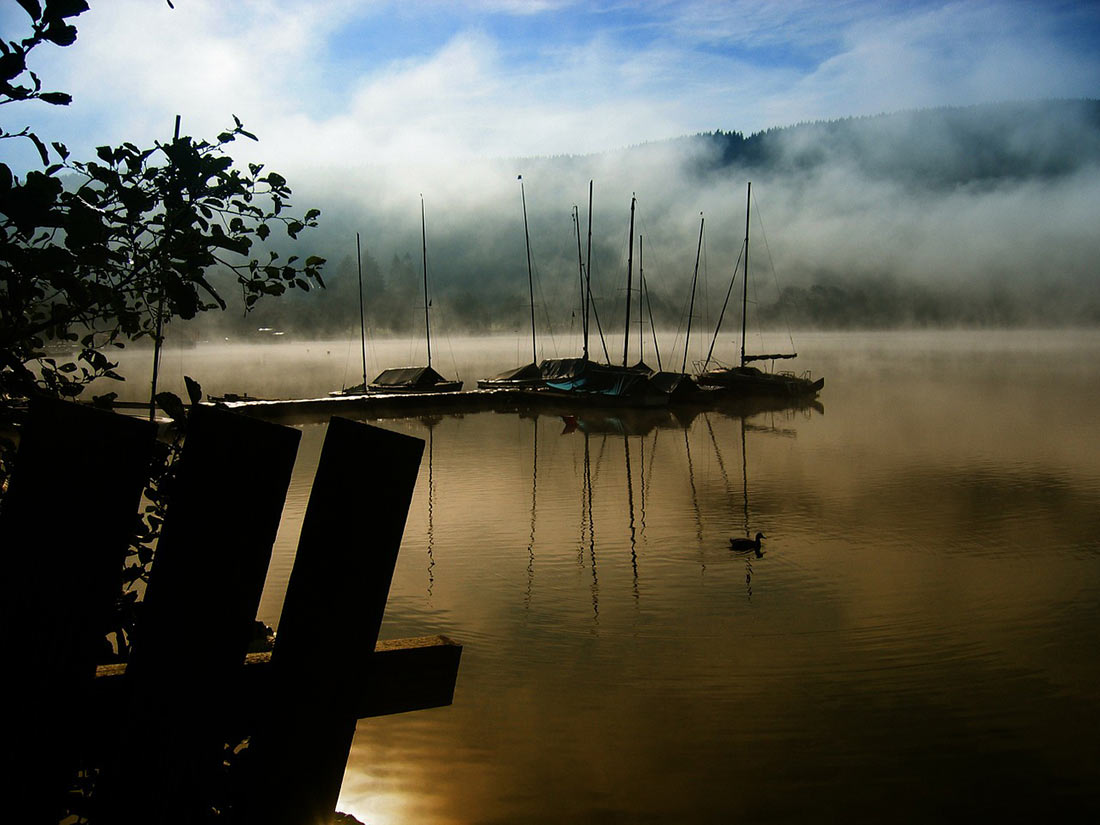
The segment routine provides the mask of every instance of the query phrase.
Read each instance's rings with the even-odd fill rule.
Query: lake
[[[1100,332],[1011,332],[812,333],[798,336],[802,365],[827,378],[819,410],[737,417],[724,414],[528,416],[486,413],[376,422],[429,440],[383,624],[383,638],[445,632],[465,645],[452,707],[360,722],[339,806],[366,823],[723,822],[1057,820],[1100,811]],[[252,360],[168,352],[212,391],[278,392],[274,385],[216,386],[223,373],[273,382],[271,363],[305,395],[360,379],[343,343],[272,346],[262,371]],[[275,624],[325,426],[306,424],[260,617]],[[455,345],[469,382],[489,359],[485,341]],[[763,555],[731,553],[728,539],[764,532]],[[522,362],[521,345],[506,341],[492,351],[496,370]]]

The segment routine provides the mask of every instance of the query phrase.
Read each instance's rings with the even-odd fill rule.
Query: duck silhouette
[[[761,545],[761,539],[766,537],[762,532],[757,532],[755,539],[739,538],[730,538],[730,550],[736,552],[755,552],[758,558],[762,556]]]

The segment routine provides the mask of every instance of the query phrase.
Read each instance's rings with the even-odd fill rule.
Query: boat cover
[[[540,369],[543,378],[548,381],[564,381],[581,377],[591,363],[585,358],[572,358],[547,359],[542,362]]]
[[[441,383],[447,383],[446,379],[430,367],[406,367],[386,369],[375,378],[371,385],[373,387],[393,387],[410,388],[429,387]]]
[[[534,363],[525,365],[502,372],[492,377],[490,381],[536,381],[542,378],[543,374],[539,366]]]

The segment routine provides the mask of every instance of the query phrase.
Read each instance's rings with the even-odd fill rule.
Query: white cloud
[[[426,179],[444,167],[467,166],[477,158],[589,153],[715,128],[749,131],[811,119],[995,99],[1089,94],[1100,60],[1063,47],[1050,33],[1042,6],[1023,23],[1011,14],[1025,7],[1005,2],[948,3],[901,10],[860,2],[826,5],[810,2],[661,3],[597,7],[604,27],[568,39],[558,35],[559,16],[582,11],[559,1],[467,0],[452,21],[484,20],[485,26],[432,33],[437,45],[386,63],[348,61],[350,33],[369,20],[385,32],[384,17],[398,7],[386,1],[186,0],[174,9],[150,0],[100,2],[79,19],[80,39],[71,49],[53,49],[40,68],[52,87],[70,89],[77,99],[70,110],[45,113],[43,130],[89,152],[94,145],[125,140],[146,143],[167,137],[177,113],[191,134],[214,135],[237,113],[263,143],[233,147],[239,160],[260,157],[290,176],[330,176],[346,181],[387,168],[396,176],[418,166]],[[539,16],[541,36],[520,44],[500,42],[490,24],[492,15]],[[434,15],[446,4],[429,2],[399,6],[404,15]],[[633,45],[631,25],[646,28],[643,45]]]

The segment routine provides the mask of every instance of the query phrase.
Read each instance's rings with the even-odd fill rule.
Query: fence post
[[[245,801],[246,821],[266,825],[319,825],[332,819],[356,724],[359,698],[363,695],[424,446],[420,439],[335,417],[331,418],[305,516],[272,656],[272,703],[252,739],[248,752],[250,780]]]

